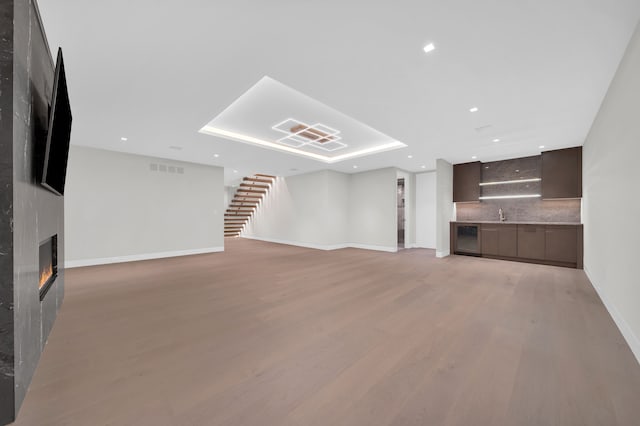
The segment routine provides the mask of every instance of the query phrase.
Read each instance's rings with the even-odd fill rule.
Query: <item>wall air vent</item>
[[[184,167],[181,167],[170,165],[154,163],[149,163],[150,171],[155,172],[169,173],[176,174],[185,174],[185,170]]]
[[[286,135],[276,141],[287,146],[298,148],[304,146],[308,146],[327,151],[334,151],[345,148],[349,145],[339,141],[341,140],[340,131],[319,123],[313,125],[309,125],[293,118],[289,118],[273,126],[272,129]]]

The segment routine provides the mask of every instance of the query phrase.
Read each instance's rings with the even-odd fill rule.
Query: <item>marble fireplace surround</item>
[[[64,266],[64,199],[40,186],[36,171],[41,170],[40,155],[43,141],[46,136],[54,73],[54,64],[35,0],[3,0],[0,4],[0,424],[12,423],[21,405],[64,296],[64,268],[58,268],[57,276],[41,299],[39,284],[39,243],[57,235],[57,263]]]

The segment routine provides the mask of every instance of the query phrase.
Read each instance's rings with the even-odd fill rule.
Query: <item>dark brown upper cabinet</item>
[[[542,152],[542,199],[548,199],[571,198],[582,198],[582,147],[571,148]]]
[[[481,171],[481,162],[470,162],[472,163],[457,164],[453,166],[453,202],[466,202],[479,201],[480,193]]]

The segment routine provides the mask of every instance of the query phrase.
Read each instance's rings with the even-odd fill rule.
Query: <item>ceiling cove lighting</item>
[[[428,43],[430,44],[425,45],[423,49],[424,52],[427,53],[431,52],[431,51],[435,50],[435,47],[433,43]]]
[[[406,147],[404,143],[396,141],[336,156],[328,156],[301,150],[283,144],[267,141],[244,134],[233,132],[207,125],[200,130],[201,133],[222,137],[258,145],[287,152],[330,164],[352,158],[399,148]]]
[[[468,110],[473,113],[479,111],[479,108],[477,107],[473,107]]]
[[[480,200],[501,199],[508,199],[529,198],[538,198],[542,196],[539,194],[526,194],[524,195],[512,195],[490,196],[483,196],[479,197]]]
[[[541,181],[541,178],[532,178],[528,179],[524,179],[514,180],[503,181],[485,182],[479,183],[480,186],[501,185],[504,184],[509,184],[527,182],[536,182]]]

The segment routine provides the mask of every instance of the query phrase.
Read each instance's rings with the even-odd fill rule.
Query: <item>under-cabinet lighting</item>
[[[494,185],[509,184],[527,182],[536,182],[541,181],[541,178],[532,178],[528,179],[524,179],[512,180],[504,181],[484,182],[478,184],[481,186],[487,186]]]
[[[538,198],[542,196],[539,194],[527,194],[525,195],[514,195],[492,196],[483,196],[479,197],[480,200],[501,199],[507,199],[528,198]]]

